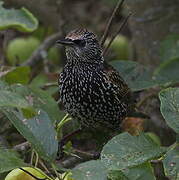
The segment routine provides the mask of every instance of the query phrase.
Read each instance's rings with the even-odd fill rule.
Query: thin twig
[[[30,66],[32,69],[39,61],[43,60],[43,56],[44,52],[48,51],[48,49],[52,47],[57,40],[62,36],[62,33],[60,32],[57,33],[52,35],[46,38],[42,44],[35,50],[31,56],[26,62],[21,65],[24,66]]]
[[[37,167],[39,160],[39,156],[37,152],[35,150],[36,159],[35,157],[35,162],[34,166]]]
[[[34,149],[32,149],[30,161],[30,164],[33,165],[33,158],[34,160],[35,153]]]
[[[73,148],[73,153],[80,157],[80,158],[89,159],[98,159],[100,154],[101,153],[95,153],[87,152],[77,149]]]
[[[112,24],[113,20],[115,17],[118,10],[119,8],[120,10],[124,2],[124,0],[119,0],[117,4],[112,13],[111,17],[109,19],[107,24],[103,35],[100,41],[101,46],[102,48],[108,35]]]
[[[127,22],[129,18],[132,14],[131,11],[129,14],[124,20],[121,24],[118,31],[112,36],[108,44],[105,48],[103,52],[103,55],[105,55],[111,44],[120,32],[123,28]]]
[[[56,82],[50,82],[52,83],[47,83],[40,87],[41,89],[45,90],[51,87],[58,87],[58,83]]]
[[[54,170],[55,174],[57,177],[58,178],[59,178],[59,174],[57,170],[56,171],[56,167],[54,163],[51,163],[52,169]]]
[[[139,109],[145,104],[148,99],[152,100],[151,99],[151,98],[156,97],[157,97],[157,93],[156,92],[152,92],[154,93],[151,93],[147,95],[141,100],[137,103],[136,108]]]
[[[28,149],[29,147],[30,149],[30,145],[29,142],[24,142],[20,144],[14,146],[13,149],[17,151],[24,151]]]
[[[108,22],[103,35],[100,41],[100,42],[102,48],[108,35],[111,27],[112,25],[113,20],[115,17],[118,10],[119,8],[120,10],[123,4],[124,0],[120,1],[122,0],[119,0],[118,3],[113,11],[113,12]]]
[[[52,174],[50,172],[44,163],[41,159],[39,159],[39,163],[44,169],[48,174]]]
[[[73,149],[73,151],[76,155],[77,153],[77,156],[73,156],[69,157],[62,161],[57,162],[59,165],[60,166],[63,168],[72,168],[76,166],[77,164],[87,161],[91,160],[98,159],[97,156],[97,154],[100,154],[98,153],[94,154],[93,153],[81,151],[82,150]]]
[[[72,168],[76,166],[76,165],[85,161],[86,161],[88,160],[81,159],[74,156],[66,158],[65,159],[65,160],[57,162],[58,166],[61,166],[63,168]]]

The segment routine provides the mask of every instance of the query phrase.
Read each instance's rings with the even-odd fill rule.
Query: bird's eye
[[[79,46],[80,46],[84,47],[86,43],[85,40],[81,40],[79,39],[77,40],[73,40],[73,42]]]

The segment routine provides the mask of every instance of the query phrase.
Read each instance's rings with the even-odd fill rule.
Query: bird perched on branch
[[[102,53],[102,49],[99,43],[95,34],[85,29],[76,29],[68,34],[63,40],[59,40],[56,42],[66,46],[66,50],[67,62],[64,68],[59,77],[60,97],[60,101],[63,105],[65,110],[74,118],[77,119],[81,126],[95,129],[99,127],[103,127],[111,129],[116,130],[120,129],[120,125],[131,109],[131,94],[130,90],[127,85],[116,70],[110,65],[105,62]]]

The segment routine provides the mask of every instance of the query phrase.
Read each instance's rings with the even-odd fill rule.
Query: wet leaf
[[[108,179],[111,180],[129,180],[122,171],[112,170],[114,171],[109,171],[108,175]]]
[[[24,110],[25,112],[26,110],[26,115],[30,116],[31,117],[35,115],[36,113],[35,109],[30,105],[24,97],[17,93],[5,90],[0,90],[0,108],[7,107],[19,108]],[[29,115],[31,114],[32,116]],[[27,116],[26,117],[27,119]]]
[[[161,147],[157,144],[153,142],[151,138],[150,138],[144,134],[140,134],[139,136],[133,136],[127,133],[123,133],[117,136],[116,136],[109,141],[103,148],[103,149],[101,153],[101,159],[104,163],[108,169],[115,170],[121,170],[125,168],[136,166],[142,164],[147,161],[153,159],[154,159],[160,156],[165,152],[165,148]]]
[[[152,78],[152,72],[151,72],[145,67],[141,65],[136,62],[132,61],[123,61],[119,60],[121,61],[113,61],[111,64],[119,73],[124,79],[132,90],[135,91],[136,91],[149,88],[157,85],[157,84]]]
[[[179,133],[179,88],[168,88],[164,90],[162,90],[159,94],[159,98],[161,102],[161,104],[160,109],[163,116],[166,121],[166,122],[175,132]]]
[[[22,161],[24,160],[20,159],[18,154],[14,151],[1,148],[0,149],[0,173],[2,173],[13,169],[16,168],[23,166],[28,166]]]
[[[107,170],[104,165],[100,160],[92,160],[84,163],[82,163],[72,170],[72,178],[79,180],[107,180]]]
[[[179,58],[179,35],[177,34],[172,34],[170,35],[163,41],[161,43],[160,53],[161,57],[161,62],[167,61],[171,59]]]
[[[108,176],[111,177],[108,179],[113,180],[155,180],[155,178],[153,170],[151,164],[147,162],[148,163],[141,164],[141,165],[130,168],[120,171],[111,171]]]
[[[3,112],[13,124],[17,129],[31,144],[41,157],[48,161],[52,161],[55,159],[57,152],[58,146],[58,142],[56,138],[56,133],[51,121],[47,113],[42,110],[39,110],[38,115],[32,118],[28,119],[26,119],[23,115],[22,111],[19,110],[19,111],[8,108],[6,108],[2,109]]]
[[[22,67],[18,67],[14,68],[2,77],[6,82],[10,84],[19,83],[24,84],[28,84],[28,83],[30,79],[30,67],[24,66]]]
[[[128,179],[137,180],[155,180],[155,178],[152,166],[150,166],[152,165],[148,162],[145,163],[138,166],[133,167],[126,170],[121,171],[128,177]]]
[[[38,107],[40,107],[46,111],[46,113],[47,111],[50,117],[53,121],[53,122],[58,121],[56,122],[60,122],[60,120],[64,117],[65,113],[65,112],[59,110],[58,104],[57,103],[48,92],[42,90],[37,88],[31,88],[32,92],[38,96],[38,100],[42,102],[44,102]]]
[[[14,28],[20,31],[25,32],[31,32],[35,30],[38,26],[38,20],[34,17],[32,13],[29,12],[26,8],[16,9],[6,9],[3,7],[3,3],[4,2],[0,1],[0,30],[3,30],[9,28]]]
[[[0,90],[0,107],[7,106],[14,107],[23,108],[27,107],[27,108],[29,107],[29,103],[20,95],[18,93],[2,90]]]
[[[19,85],[14,85],[12,86],[11,87],[12,91],[16,92],[17,93],[24,97],[34,108],[38,110],[38,109],[42,109],[46,112],[47,112],[49,116],[52,121],[53,122],[57,121],[58,122],[62,119],[65,114],[64,112],[60,111],[57,103],[50,95],[49,93],[40,89],[34,87],[30,88],[25,86]]]
[[[163,161],[165,173],[167,177],[168,177],[172,180],[174,180],[179,179],[179,144],[177,144],[177,146],[167,152]]]

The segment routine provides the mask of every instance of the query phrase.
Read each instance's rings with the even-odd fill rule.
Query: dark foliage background
[[[72,173],[72,178],[80,180],[85,179],[102,180],[107,178],[112,180],[123,179],[179,179],[178,143],[179,123],[179,91],[178,87],[179,77],[179,24],[178,20],[179,12],[179,0],[125,0],[122,9],[115,15],[106,43],[116,33],[125,17],[132,12],[127,24],[117,36],[105,56],[105,60],[112,64],[126,81],[135,95],[138,109],[148,115],[151,119],[133,118],[127,118],[123,125],[123,131],[127,131],[116,136],[106,144],[106,132],[96,133],[84,132],[73,138],[65,147],[65,157],[60,161],[56,159],[58,144],[63,135],[70,133],[78,127],[78,123],[66,116],[62,109],[57,103],[59,97],[57,81],[58,75],[66,61],[64,48],[55,46],[56,41],[75,28],[84,27],[96,33],[100,39],[105,31],[106,25],[118,0],[85,0],[37,0],[10,0],[6,1],[0,0],[0,7],[0,134],[0,180],[4,178],[10,170],[24,166],[38,167],[51,178],[55,177],[62,178],[61,173],[68,172],[67,180]],[[93,160],[92,154],[99,149],[103,149],[99,160]],[[31,172],[37,176],[37,172]]]

